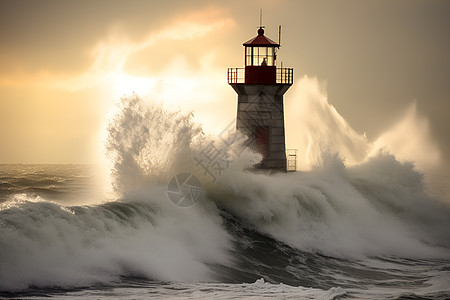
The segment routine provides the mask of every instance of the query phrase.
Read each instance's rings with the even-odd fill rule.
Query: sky
[[[429,138],[439,147],[442,165],[449,165],[450,155],[450,1],[426,0],[365,1],[357,0],[325,1],[318,0],[180,1],[53,0],[26,1],[20,0],[0,0],[0,163],[98,163],[104,156],[105,127],[120,96],[135,92],[143,97],[154,98],[168,109],[193,111],[200,121],[213,131],[227,125],[235,117],[236,95],[226,81],[226,68],[243,66],[243,43],[256,35],[259,22],[259,11],[263,8],[263,22],[267,36],[277,41],[278,24],[283,26],[278,62],[293,68],[296,80],[305,76],[316,79],[323,87],[329,102],[357,133],[366,135],[368,141],[375,141],[414,107],[414,112],[427,125]],[[299,84],[294,84],[284,98],[295,94]]]

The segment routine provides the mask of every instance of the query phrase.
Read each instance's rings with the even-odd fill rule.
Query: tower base
[[[257,170],[267,170],[271,172],[287,172],[286,161],[283,96],[290,86],[290,84],[230,84],[238,95],[237,121],[236,124],[237,130],[248,136],[247,146],[257,152],[262,154],[263,158],[261,162],[253,167]]]

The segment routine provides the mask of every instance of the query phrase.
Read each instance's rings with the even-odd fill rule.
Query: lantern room
[[[244,68],[228,68],[228,84],[261,84],[265,85],[280,84],[292,84],[293,80],[293,72],[292,68],[276,68],[277,50],[279,49],[280,45],[264,35],[264,30],[262,26],[260,26],[257,32],[257,36],[243,43],[244,49]]]
[[[279,44],[264,36],[264,30],[261,26],[258,31],[258,35],[250,40],[244,43],[245,49],[245,66],[276,66],[276,51],[278,47],[279,49]]]
[[[252,84],[276,84],[276,51],[279,46],[279,44],[264,36],[264,30],[261,26],[258,30],[258,35],[243,44],[245,48],[245,83]]]

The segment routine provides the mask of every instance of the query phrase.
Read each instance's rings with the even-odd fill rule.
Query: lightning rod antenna
[[[258,27],[262,28],[262,7],[260,10],[260,25],[259,23],[260,26]]]
[[[279,25],[278,42],[279,41],[278,43],[280,47],[281,45],[281,25]]]

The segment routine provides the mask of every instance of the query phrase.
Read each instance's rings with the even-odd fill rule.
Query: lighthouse
[[[257,36],[244,43],[244,68],[228,68],[227,77],[228,82],[238,95],[236,129],[248,137],[247,146],[263,156],[262,161],[254,167],[259,169],[268,170],[272,172],[287,172],[286,155],[283,96],[293,82],[293,68],[277,68],[276,61],[280,43],[275,42],[264,35],[264,27],[260,26],[257,32]]]

